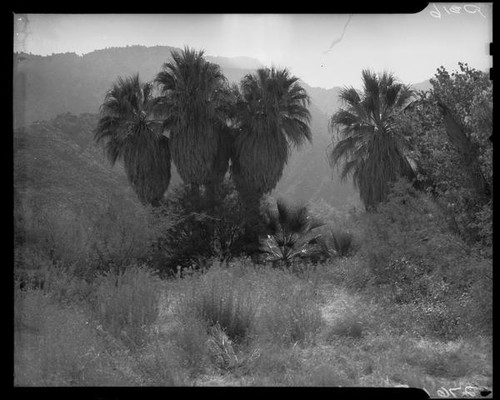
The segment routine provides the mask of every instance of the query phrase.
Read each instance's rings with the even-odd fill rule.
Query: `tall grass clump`
[[[102,327],[116,337],[122,339],[126,344],[134,346],[142,345],[145,341],[149,329],[158,317],[160,295],[158,278],[143,267],[133,266],[120,272],[110,271],[97,278],[95,302],[93,309],[98,320],[102,323]]]
[[[259,327],[261,335],[272,342],[281,344],[286,346],[298,343],[305,344],[314,342],[316,337],[324,323],[313,285],[300,279],[287,270],[272,270],[268,268],[260,270],[260,283],[264,289],[263,298],[264,302],[259,315]]]
[[[14,270],[14,279],[15,287],[23,291],[32,290],[38,290],[52,299],[64,304],[84,304],[93,298],[93,284],[80,277],[75,273],[76,263],[66,265],[61,262],[55,262],[46,256],[47,255],[35,248],[19,248],[15,250],[16,266]]]
[[[37,260],[32,257],[36,252],[38,258],[67,267],[71,266],[72,274],[91,282],[98,273],[114,268],[120,268],[138,262],[144,262],[151,254],[151,244],[163,235],[173,217],[161,215],[150,207],[142,207],[125,203],[119,203],[113,199],[105,199],[104,204],[91,211],[77,210],[74,205],[68,204],[47,205],[35,198],[18,205],[17,210],[18,216],[15,220],[18,239],[16,243],[16,269],[37,269]]]
[[[350,290],[356,292],[360,291],[370,286],[374,277],[363,257],[357,254],[355,254],[350,257],[336,257],[327,261],[319,266],[317,269],[317,273],[321,278],[323,282],[327,282]]]
[[[319,241],[319,243],[324,253],[331,256],[342,257],[347,257],[351,255],[355,252],[355,248],[354,237],[351,232],[342,230],[338,228],[332,229],[328,232],[324,233]]]
[[[133,362],[131,366],[134,371],[141,377],[144,386],[187,386],[186,375],[186,368],[188,367],[179,356],[176,346],[176,342],[171,340],[165,335],[156,331],[150,337],[144,347],[138,352],[131,353]],[[200,363],[201,359],[193,358],[193,362]]]
[[[258,298],[251,281],[247,279],[247,275],[241,271],[241,267],[236,263],[226,269],[219,264],[215,264],[204,274],[200,274],[190,278],[187,286],[181,298],[179,309],[180,313],[192,313],[212,327],[219,326],[230,339],[237,342],[242,342],[250,337],[254,329],[256,315],[258,308]]]

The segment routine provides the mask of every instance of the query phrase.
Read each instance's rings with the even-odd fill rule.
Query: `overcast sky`
[[[468,63],[472,67],[483,70],[493,66],[488,47],[492,39],[492,3],[431,3],[425,10],[416,14],[164,14],[14,14],[14,50],[43,55],[68,52],[83,54],[99,49],[137,44],[146,46],[163,45],[182,47],[188,45],[197,49],[205,49],[205,54],[213,56],[244,56],[256,58],[265,65],[288,67],[292,73],[310,85],[328,88],[347,85],[360,86],[361,69],[369,68],[377,72],[389,70],[406,83],[417,83],[432,77],[441,64],[450,71],[458,68],[459,61]]]

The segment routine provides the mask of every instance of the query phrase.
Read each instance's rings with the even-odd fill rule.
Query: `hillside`
[[[331,135],[328,130],[328,118],[314,103],[310,105],[311,118],[311,127],[313,134],[313,144],[304,144],[303,148],[293,151],[282,178],[272,194],[275,198],[281,196],[291,199],[299,203],[320,203],[325,202],[336,209],[345,211],[353,206],[359,204],[359,196],[350,182],[344,183],[340,181],[337,171],[331,169],[327,157],[327,152],[332,140]]]
[[[139,204],[133,191],[129,188],[123,168],[118,165],[112,169],[105,159],[102,151],[92,142],[92,132],[98,117],[92,114],[82,114],[77,116],[67,113],[52,120],[35,123],[27,127],[14,130],[14,191],[23,195],[23,201],[30,203],[35,202],[40,206],[50,206],[51,208],[68,207],[88,215],[108,202],[119,203],[121,207],[134,207]]]

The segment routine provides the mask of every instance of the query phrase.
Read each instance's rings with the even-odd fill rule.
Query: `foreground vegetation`
[[[294,257],[290,263],[264,263],[240,255],[229,261],[223,257],[190,258],[176,258],[184,268],[161,269],[152,261],[160,246],[156,238],[181,228],[188,229],[184,215],[165,214],[159,219],[157,209],[147,209],[135,216],[108,210],[96,221],[49,225],[61,216],[32,222],[17,255],[15,299],[15,384],[21,386],[234,385],[281,386],[407,386],[424,388],[434,397],[458,386],[464,395],[480,388],[492,391],[492,301],[491,262],[472,251],[457,237],[442,229],[442,217],[426,195],[409,195],[409,184],[402,182],[394,188],[387,206],[372,214],[356,212],[313,229],[331,234],[330,251],[336,255],[314,261]],[[205,217],[191,224],[212,221]]]
[[[213,266],[206,274],[196,273],[164,282],[159,291],[150,291],[159,281],[144,270],[133,268],[121,278],[113,274],[95,285],[94,304],[64,304],[53,300],[58,291],[35,289],[16,293],[15,385],[33,386],[214,385],[397,386],[425,387],[434,397],[439,389],[472,386],[492,388],[491,336],[485,335],[462,335],[459,331],[452,341],[441,336],[446,317],[438,310],[422,310],[416,305],[387,304],[366,294],[351,290],[335,283],[337,271],[344,264],[318,267],[301,277],[286,271],[254,266],[240,260],[227,267]],[[89,290],[81,281],[75,290]],[[105,299],[98,296],[104,286],[107,290]],[[143,276],[137,281],[131,281],[127,275]],[[108,287],[109,278],[119,284]]]

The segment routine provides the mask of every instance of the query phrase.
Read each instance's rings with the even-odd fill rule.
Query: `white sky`
[[[347,85],[360,86],[361,69],[369,68],[377,72],[384,70],[392,71],[405,83],[417,83],[432,77],[441,64],[450,71],[458,68],[459,61],[468,63],[472,67],[483,70],[493,67],[488,45],[492,40],[492,3],[432,3],[419,14],[354,14],[351,18],[346,14],[25,14],[14,14],[14,50],[43,55],[68,52],[82,54],[107,47],[119,47],[138,44],[147,46],[162,45],[181,47],[188,45],[197,49],[205,48],[205,54],[213,56],[244,56],[256,58],[265,65],[283,66],[310,85],[328,88]],[[332,43],[342,36],[342,40],[327,51]],[[343,36],[342,31],[350,19]]]

